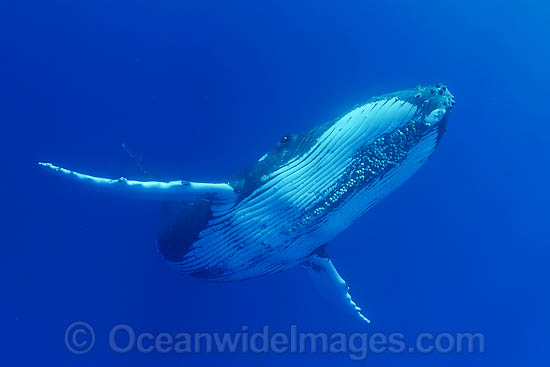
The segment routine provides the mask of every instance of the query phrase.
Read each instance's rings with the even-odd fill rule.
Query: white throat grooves
[[[304,154],[266,177],[265,183],[240,202],[229,213],[216,219],[201,233],[190,254],[180,265],[183,271],[192,271],[208,266],[215,266],[221,257],[225,260],[224,266],[230,269],[243,269],[246,273],[247,265],[253,260],[261,257],[266,250],[266,246],[274,253],[284,254],[285,242],[294,241],[291,233],[281,237],[298,219],[303,211],[313,206],[320,198],[320,194],[328,190],[336,184],[357,150],[382,135],[390,132],[409,121],[416,113],[416,106],[396,98],[367,103],[356,108],[338,120],[322,134],[312,148]],[[306,254],[320,245],[323,238],[314,237],[314,243],[305,243],[297,247],[293,246],[293,257]],[[259,265],[254,271],[261,273],[267,269]],[[271,255],[273,261],[280,257]],[[234,250],[235,245],[240,247],[239,251]]]

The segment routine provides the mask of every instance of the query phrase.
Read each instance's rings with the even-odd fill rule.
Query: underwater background
[[[2,129],[2,319],[1,345],[3,365],[52,365],[263,366],[425,366],[548,365],[549,331],[549,163],[550,5],[543,1],[206,1],[23,1],[0,2],[0,118]],[[258,159],[287,133],[299,132],[335,118],[372,96],[444,81],[457,100],[445,136],[431,159],[416,175],[340,235],[327,247],[335,264],[373,323],[366,325],[332,305],[315,290],[302,268],[239,283],[217,284],[180,276],[157,255],[155,236],[159,221],[159,203],[124,199],[90,190],[39,169],[37,161],[46,161],[100,176],[146,178],[120,145],[125,142],[158,178],[214,182],[223,180]],[[482,332],[486,343],[484,353],[371,353],[360,362],[343,353],[170,353],[114,352],[108,345],[109,331],[117,324],[127,324],[139,333],[220,332],[261,331],[265,324],[274,332],[287,332],[293,324],[303,332],[384,333],[401,332],[411,339],[421,333]],[[95,347],[83,356],[71,353],[63,340],[68,326],[77,321],[84,321],[95,329]]]

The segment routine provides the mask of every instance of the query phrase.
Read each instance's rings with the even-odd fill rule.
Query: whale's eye
[[[290,135],[286,135],[282,137],[280,141],[282,143],[288,143],[286,142],[290,141]]]

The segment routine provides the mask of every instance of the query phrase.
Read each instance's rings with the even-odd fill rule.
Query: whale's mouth
[[[447,127],[448,116],[453,109],[456,103],[455,98],[446,85],[440,83],[431,88],[430,89],[430,102],[424,119],[424,123],[430,130],[434,129],[438,131],[437,143],[438,145]]]
[[[414,93],[414,98],[410,99],[417,106],[417,113],[415,117],[417,124],[417,128],[424,134],[429,134],[437,131],[437,144],[446,130],[448,117],[450,113],[453,109],[455,104],[455,97],[451,93],[445,84],[439,83],[435,85],[423,87],[419,86],[407,92]]]

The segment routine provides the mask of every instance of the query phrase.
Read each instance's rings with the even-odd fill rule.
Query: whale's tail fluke
[[[97,177],[81,173],[57,166],[50,163],[39,162],[40,165],[71,179],[89,185],[107,192],[111,192],[136,199],[169,200],[191,201],[203,199],[211,202],[211,207],[214,212],[223,210],[231,207],[234,203],[236,198],[236,194],[231,186],[225,183],[200,183],[180,180],[172,181],[142,181],[132,180],[122,177],[115,179]]]

